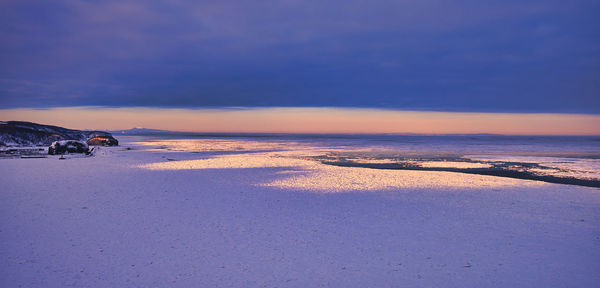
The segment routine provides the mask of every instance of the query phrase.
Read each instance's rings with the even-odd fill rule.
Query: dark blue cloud
[[[413,110],[539,112],[573,112],[600,113],[600,22],[597,18],[600,7],[599,1],[477,1],[473,0],[447,1],[147,1],[82,1],[70,0],[46,2],[17,0],[1,2],[0,10],[0,107],[38,107],[90,105],[117,106],[197,107],[202,106],[312,106],[379,107]]]

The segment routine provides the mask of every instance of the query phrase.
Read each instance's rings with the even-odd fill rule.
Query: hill
[[[114,139],[111,133],[102,131],[77,130],[65,128],[57,126],[39,124],[30,122],[18,121],[4,121],[0,123],[0,146],[49,146],[53,141],[66,140],[72,140],[87,141],[92,138],[97,138]]]

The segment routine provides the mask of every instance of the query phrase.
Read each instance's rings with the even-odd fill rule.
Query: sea
[[[387,169],[441,171],[496,176],[592,187],[600,187],[600,136],[515,136],[493,135],[425,135],[353,134],[280,134],[216,133],[149,133],[141,135],[145,142],[164,150],[181,152],[202,153],[248,153],[297,150],[306,152],[297,156],[330,165],[376,169]]]

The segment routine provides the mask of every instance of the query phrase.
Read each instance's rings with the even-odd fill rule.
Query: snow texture
[[[0,159],[0,286],[7,287],[596,287],[600,280],[600,189],[458,173],[335,167],[291,157],[304,147],[288,146],[289,150],[278,154],[267,152],[250,153],[242,140],[229,151],[197,153],[159,149],[138,137],[122,137],[125,147],[100,147],[92,158],[70,156],[60,162],[57,155],[44,159]]]

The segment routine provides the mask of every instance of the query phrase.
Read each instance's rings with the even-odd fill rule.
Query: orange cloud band
[[[600,135],[600,115],[577,114],[491,113],[435,112],[351,108],[259,108],[225,109],[196,109],[71,107],[67,108],[35,109],[8,109],[0,110],[0,120],[21,120],[62,126],[77,129],[93,129],[118,130],[139,127],[180,131],[201,132],[255,132],[278,133],[409,133],[432,134],[460,134],[485,133],[519,135]]]

